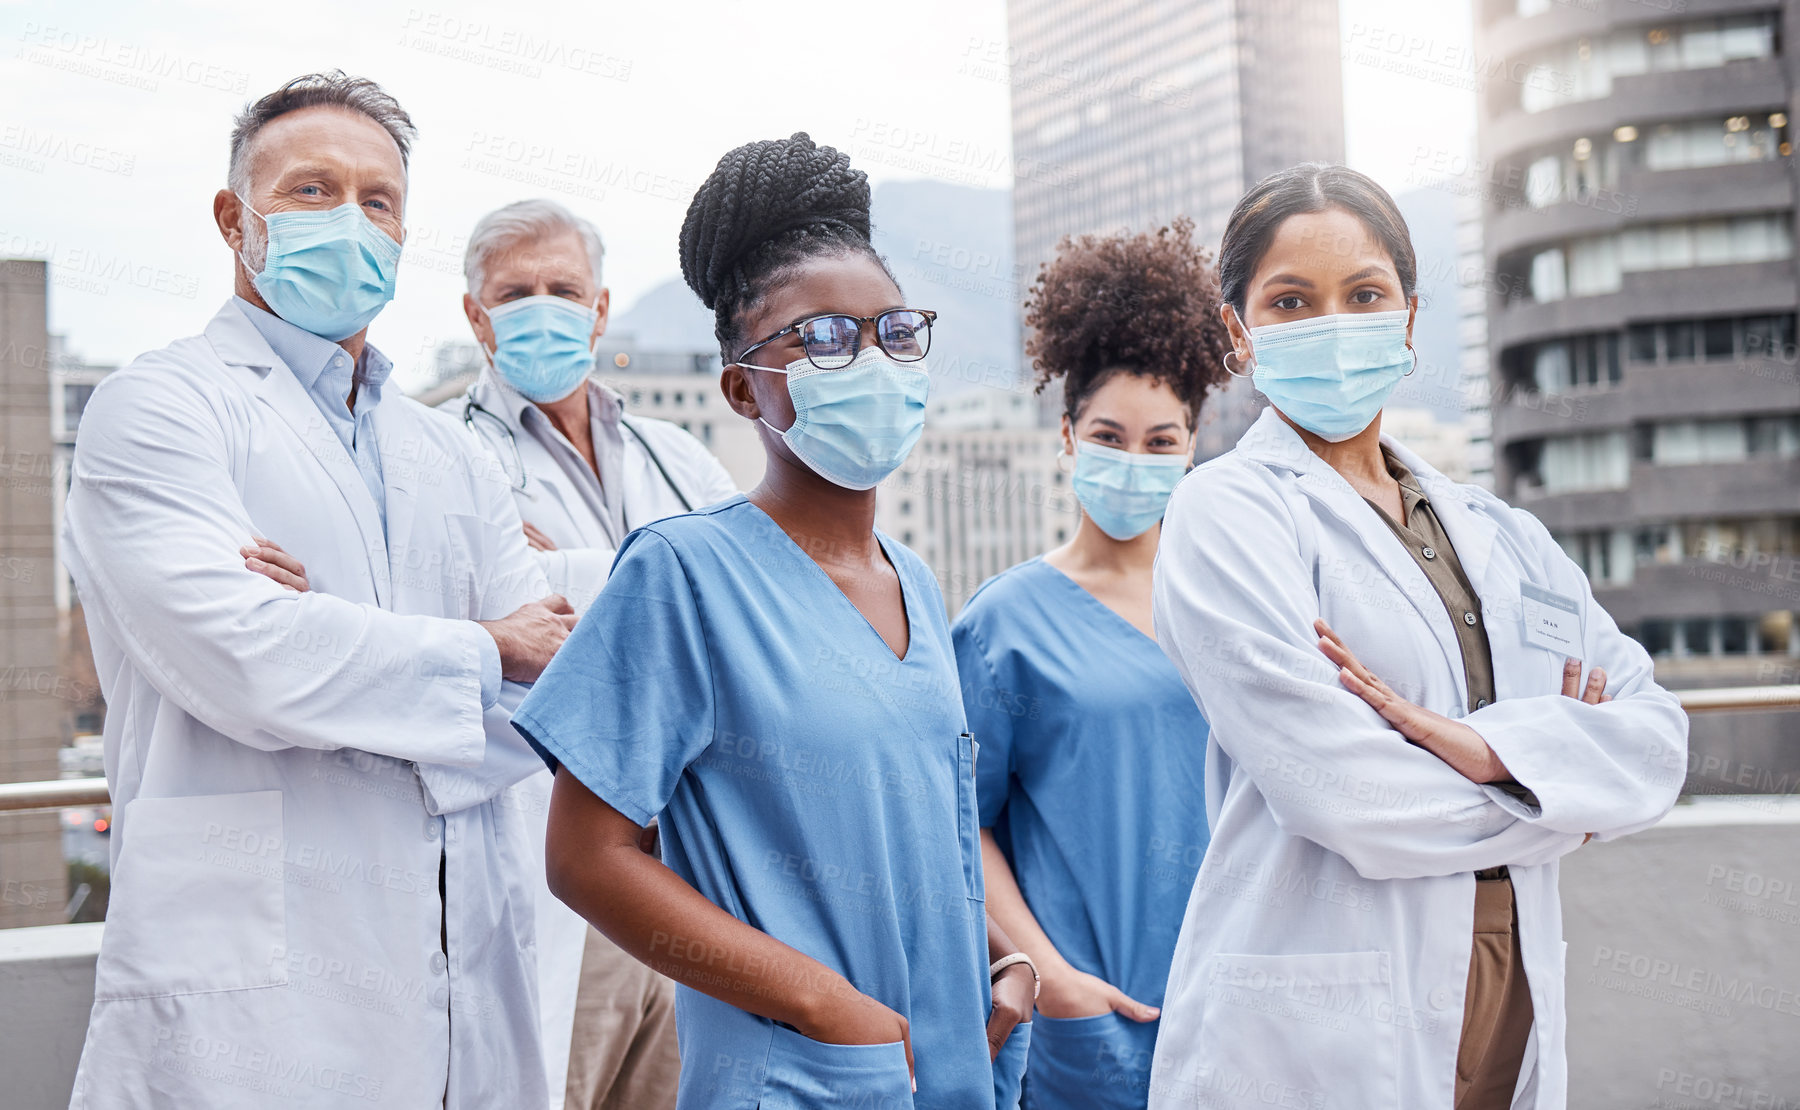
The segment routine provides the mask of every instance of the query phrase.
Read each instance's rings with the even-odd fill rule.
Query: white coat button
[[[1472,627],[1476,625],[1478,621],[1477,615],[1472,611],[1466,611],[1463,615],[1463,620],[1465,624]]]
[[[438,824],[436,819],[427,819],[425,827],[425,834],[428,841],[435,841],[439,839],[439,833]]]
[[[444,987],[439,987],[431,994],[431,1002],[434,1007],[443,1007],[447,1005],[448,999],[448,990]]]
[[[430,965],[431,969],[434,974],[442,974],[446,971],[447,965],[447,957],[442,951],[432,953],[430,960]]]
[[[1421,556],[1427,560],[1433,560],[1436,556],[1435,550],[1431,546],[1426,546],[1421,549]]]
[[[1444,1010],[1450,1006],[1452,999],[1452,991],[1446,987],[1440,987],[1430,991],[1429,1002],[1433,1009]]]

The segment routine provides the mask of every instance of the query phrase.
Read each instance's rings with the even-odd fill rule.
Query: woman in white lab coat
[[[1154,1061],[1150,1106],[1564,1107],[1564,971],[1556,861],[1592,836],[1608,839],[1654,824],[1674,803],[1677,788],[1656,770],[1685,760],[1686,722],[1676,698],[1655,684],[1649,658],[1595,602],[1584,577],[1536,519],[1477,487],[1455,484],[1380,431],[1380,407],[1411,367],[1416,261],[1404,222],[1387,193],[1367,177],[1339,167],[1304,165],[1269,177],[1238,203],[1222,242],[1220,269],[1233,372],[1250,375],[1272,404],[1231,452],[1198,469],[1177,488],[1166,515],[1153,595],[1156,632],[1211,725],[1206,782],[1211,839],[1177,944]]]

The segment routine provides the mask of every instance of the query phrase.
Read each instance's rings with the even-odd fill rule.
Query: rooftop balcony
[[[1561,890],[1567,952],[1569,1105],[1584,1110],[1639,1110],[1644,1107],[1776,1107],[1800,1093],[1800,1059],[1795,1032],[1800,1015],[1800,796],[1742,795],[1687,797],[1659,825],[1622,840],[1587,845],[1563,860]],[[4,1104],[10,1110],[59,1110],[66,1108],[93,998],[95,964],[104,923],[0,930],[0,1068],[7,1077]],[[89,780],[0,785],[0,811],[105,804],[105,781]],[[1726,724],[1740,711],[1800,705],[1800,685],[1685,692],[1683,702],[1691,714],[1719,714]],[[1641,774],[1702,783],[1731,778],[1692,764],[1688,767],[1645,767]],[[1776,789],[1800,790],[1800,780]]]

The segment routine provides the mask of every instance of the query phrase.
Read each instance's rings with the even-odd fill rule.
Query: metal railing
[[[110,800],[107,783],[103,777],[0,784],[0,812],[24,812],[107,805]]]
[[[110,797],[104,777],[33,782],[0,783],[0,813],[45,811],[73,807],[109,805]],[[1691,714],[1733,711],[1800,708],[1800,684],[1683,691],[1678,693],[1683,709]]]

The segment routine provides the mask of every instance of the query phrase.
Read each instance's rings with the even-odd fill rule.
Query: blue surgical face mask
[[[1123,542],[1145,533],[1161,519],[1174,488],[1189,469],[1190,459],[1186,454],[1155,454],[1133,453],[1086,441],[1077,441],[1072,487],[1083,510],[1107,536]]]
[[[871,489],[902,464],[922,434],[930,380],[922,361],[903,363],[892,360],[878,346],[869,345],[841,370],[821,370],[804,357],[781,368],[746,366],[785,374],[796,418],[785,432],[767,424],[811,470],[835,484],[853,490]]]
[[[393,298],[402,245],[369,221],[359,205],[347,203],[328,210],[287,211],[261,215],[239,197],[244,206],[265,223],[267,240],[263,267],[252,273],[255,288],[276,315],[302,329],[335,342],[362,331]]]
[[[597,300],[592,308],[555,296],[545,295],[522,298],[485,309],[494,333],[495,347],[490,355],[496,370],[514,389],[533,402],[548,403],[564,399],[582,385],[596,361],[591,342],[598,317]]]
[[[1330,442],[1340,442],[1361,433],[1375,419],[1401,378],[1412,371],[1416,359],[1407,342],[1408,310],[1329,315],[1250,329],[1254,384],[1278,410],[1296,424]]]

